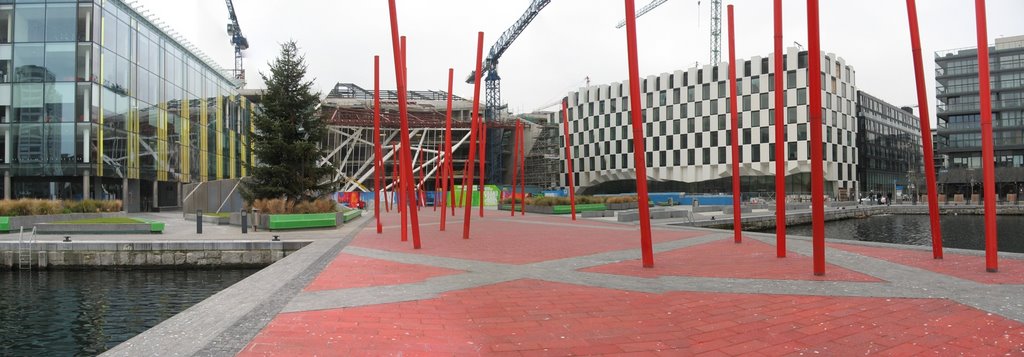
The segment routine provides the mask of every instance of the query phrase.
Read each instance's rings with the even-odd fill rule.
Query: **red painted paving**
[[[279,314],[239,353],[244,356],[373,355],[431,356],[546,355],[776,356],[781,355],[1024,355],[1024,324],[947,299],[724,293],[675,291],[657,294],[529,279],[522,279],[429,295],[411,301]],[[436,225],[423,225],[423,249],[417,250],[399,240],[397,227],[387,227],[380,236],[372,226],[360,232],[350,245],[384,251],[512,264],[524,264],[622,250],[639,250],[639,233],[634,227],[582,220],[574,223],[563,217],[533,215],[511,218],[499,213],[473,219],[473,239],[461,240],[461,228],[453,224],[448,232],[438,232]],[[874,277],[831,265],[823,278],[812,275],[810,258],[790,252],[787,258],[776,258],[774,246],[750,238],[737,245],[724,234],[722,239],[656,254],[654,269],[642,269],[638,259],[581,269],[639,279],[663,276],[819,281],[826,284],[890,284]],[[432,277],[465,273],[457,270],[358,256],[342,251],[305,290],[324,292],[354,288],[377,287],[403,289],[402,284],[421,282]],[[1024,262],[1004,258],[1000,274],[983,273],[984,257],[947,254],[947,259],[935,262],[926,251],[829,244],[828,249],[840,249],[978,282],[1003,284],[1024,283]],[[654,230],[656,243],[708,235],[710,231]],[[385,226],[397,224],[397,213],[384,215]],[[575,267],[557,268],[551,274],[570,274]]]
[[[280,314],[241,352],[240,356],[385,355],[585,355],[641,353],[670,356],[693,355],[853,355],[876,354],[905,356],[934,352],[941,355],[1024,354],[1024,325],[956,303],[939,299],[899,299],[679,292],[660,294],[639,293],[532,280],[517,281],[446,293],[434,299],[342,309]]]
[[[437,225],[425,226],[421,231],[423,242],[421,250],[413,250],[411,244],[401,242],[393,236],[379,235],[372,229],[363,229],[351,244],[355,246],[396,252],[411,253],[510,264],[525,264],[635,248],[639,246],[639,231],[630,226],[584,221],[573,222],[559,217],[546,217],[529,213],[524,217],[517,216],[513,218],[497,212],[481,217],[474,217],[471,238],[467,240],[462,239],[462,228],[449,226],[445,232],[439,232]],[[698,231],[654,230],[654,242],[659,243],[701,236],[709,233]],[[383,216],[388,223],[396,223],[397,214],[393,213]]]
[[[821,277],[807,273],[812,264],[811,258],[789,251],[786,258],[777,258],[774,246],[751,239],[746,239],[739,245],[726,237],[721,240],[674,250],[658,254],[656,264],[653,269],[642,268],[638,259],[583,269],[581,271],[652,278],[663,276],[683,276],[758,279],[841,281],[880,282],[880,279],[829,264],[827,268],[827,274]]]
[[[933,259],[931,251],[915,250],[900,250],[848,244],[841,244],[831,243],[828,248],[835,248],[901,264],[980,283],[991,284],[1024,284],[1024,261],[1005,258],[999,260],[999,273],[990,273],[985,271],[985,264],[984,257],[958,254],[945,253],[943,259]]]
[[[401,263],[357,256],[344,253],[340,253],[304,290],[308,291],[327,290],[362,287],[403,284],[423,281],[429,278],[461,273],[462,271],[436,267]],[[375,226],[372,230],[375,232]]]

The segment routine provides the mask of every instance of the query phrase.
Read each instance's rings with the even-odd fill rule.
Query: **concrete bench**
[[[616,216],[616,220],[619,222],[629,222],[638,221],[639,219],[639,212],[619,212]]]
[[[732,207],[726,207],[722,210],[724,214],[733,214],[734,212],[734,208]],[[741,207],[741,213],[750,213],[752,212],[752,208],[748,207]]]
[[[337,227],[337,213],[319,213],[317,214],[280,214],[270,215],[268,222],[268,229],[273,230],[291,229],[312,228]]]
[[[692,208],[692,212],[696,213],[709,212],[713,212],[722,211],[724,207],[725,206],[700,206]]]
[[[155,222],[159,224],[148,223],[123,223],[119,224],[113,223],[91,224],[73,224],[45,223],[36,225],[36,234],[137,234],[160,233],[163,229],[163,222]]]

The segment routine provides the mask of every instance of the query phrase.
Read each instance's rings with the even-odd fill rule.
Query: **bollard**
[[[279,236],[277,235],[273,235],[273,237],[272,241],[280,241]]]
[[[71,242],[70,236],[64,236],[64,238],[63,242]]]
[[[248,215],[247,214],[247,210],[243,208],[241,211],[241,228],[242,234],[247,234],[248,227],[247,224]]]
[[[202,234],[202,223],[203,219],[202,212],[201,210],[197,210],[196,213],[196,230],[197,234]]]

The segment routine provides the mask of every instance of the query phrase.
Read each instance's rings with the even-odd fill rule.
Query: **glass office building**
[[[253,105],[237,94],[237,82],[151,22],[151,20],[119,0],[0,0],[0,161],[4,177],[4,198],[123,199],[128,211],[180,205],[182,183],[242,177],[252,159],[249,143]]]
[[[927,191],[924,181],[923,153],[919,118],[912,113],[909,107],[900,108],[862,91],[857,91],[857,115],[858,129],[856,137],[859,157],[858,178],[861,194],[869,197],[881,195],[891,198],[902,198],[906,195],[923,194]]]

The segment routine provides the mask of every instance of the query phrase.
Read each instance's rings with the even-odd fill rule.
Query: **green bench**
[[[336,213],[318,213],[316,214],[278,214],[270,215],[268,219],[268,230],[274,230],[310,228],[336,227]]]
[[[607,205],[598,203],[600,204],[576,204],[576,213],[591,211],[602,211],[607,209]],[[571,213],[571,205],[558,205],[553,207],[553,214],[567,214]]]
[[[363,212],[362,210],[351,210],[343,213],[343,220],[344,222],[348,222],[352,220],[361,216]]]
[[[5,216],[1,216],[3,217],[0,217],[0,232],[9,232],[10,230],[10,217]]]
[[[162,233],[165,227],[165,223],[163,222],[152,220],[140,218],[132,218],[140,222],[145,223],[150,225],[150,233]]]

